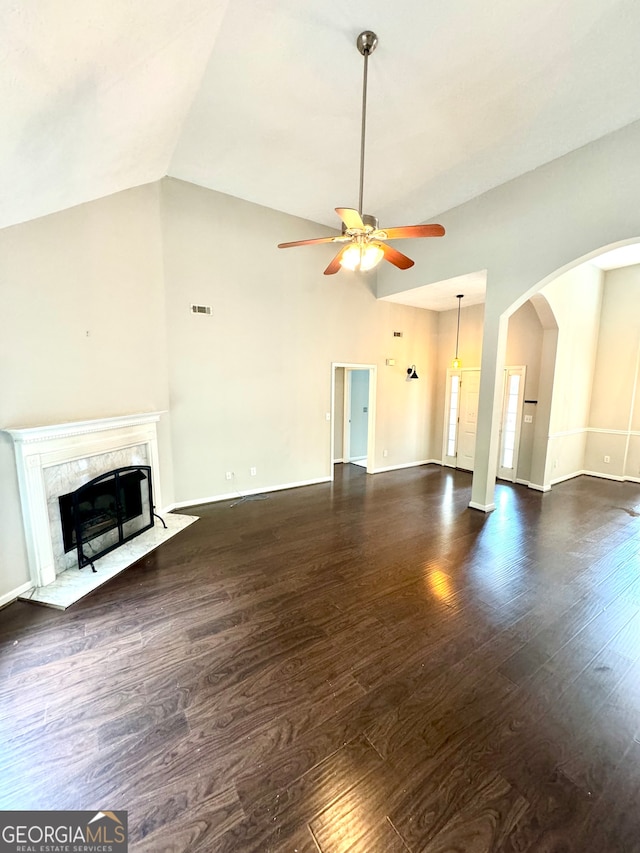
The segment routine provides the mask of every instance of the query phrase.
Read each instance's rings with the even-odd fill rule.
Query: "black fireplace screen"
[[[152,527],[154,523],[151,476],[151,466],[128,466],[103,474],[80,487],[75,491],[59,498],[65,552],[77,549],[79,568],[91,564],[93,569],[93,561]]]

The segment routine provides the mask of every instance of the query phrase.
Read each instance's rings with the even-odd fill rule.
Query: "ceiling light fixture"
[[[377,244],[353,243],[346,248],[342,254],[340,262],[341,266],[353,271],[368,271],[374,268],[381,261],[384,256],[383,250]]]
[[[453,363],[453,368],[457,370],[461,368],[461,361],[458,355],[459,338],[460,326],[460,321],[461,301],[463,297],[463,294],[459,294],[456,297],[458,300],[457,329],[456,340],[455,357]]]

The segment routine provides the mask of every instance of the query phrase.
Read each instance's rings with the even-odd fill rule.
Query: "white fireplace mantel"
[[[3,429],[13,437],[31,579],[34,586],[42,587],[55,581],[56,575],[45,478],[46,468],[144,444],[152,470],[152,480],[155,505],[162,506],[159,479],[159,462],[156,425],[163,412],[153,412],[77,422],[33,427]]]

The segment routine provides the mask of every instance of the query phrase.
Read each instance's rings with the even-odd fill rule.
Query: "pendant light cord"
[[[364,67],[363,84],[362,107],[361,139],[360,162],[360,175],[359,198],[359,211],[361,217],[363,213],[363,198],[364,176],[365,140],[366,120],[367,87],[368,73],[368,65],[369,51],[365,49],[364,56]]]

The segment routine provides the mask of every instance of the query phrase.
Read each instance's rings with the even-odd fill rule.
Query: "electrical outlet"
[[[609,455],[605,455],[604,458],[604,463],[610,463],[610,457]]]
[[[257,471],[256,467],[251,467],[250,470],[250,475],[252,476],[256,476],[257,472]]]
[[[553,468],[556,469],[557,469],[558,465],[558,461],[559,460],[555,459],[553,464]]]
[[[527,423],[532,423],[533,421],[533,416],[531,415],[525,415],[524,418],[524,422]]]
[[[383,457],[388,457],[388,451],[387,449],[383,449]]]
[[[227,471],[225,476],[226,480],[230,481],[233,477],[233,472],[229,471]]]

